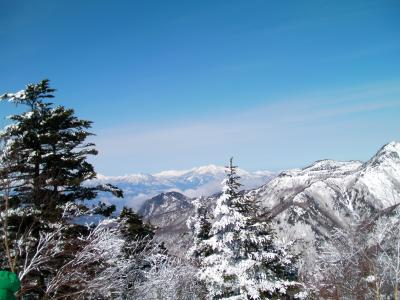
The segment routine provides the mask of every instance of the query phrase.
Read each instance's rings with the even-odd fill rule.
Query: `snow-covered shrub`
[[[378,298],[398,299],[398,286],[400,279],[400,212],[398,208],[392,207],[387,214],[379,214],[374,218],[363,219],[345,229],[335,229],[329,239],[322,243],[314,270],[315,275],[308,278],[308,283],[316,292],[319,297],[339,297],[345,299],[353,299],[359,297],[366,299]]]

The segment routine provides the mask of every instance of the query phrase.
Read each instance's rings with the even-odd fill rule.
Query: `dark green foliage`
[[[211,247],[203,242],[210,238],[211,223],[210,222],[208,209],[204,198],[200,198],[193,201],[193,203],[195,210],[195,214],[189,218],[187,224],[190,230],[193,235],[194,241],[194,245],[190,248],[189,252],[190,256],[195,264],[199,265],[202,259],[207,256],[211,254]]]
[[[99,202],[97,206],[94,209],[94,214],[97,214],[102,215],[106,217],[110,217],[116,209],[116,206],[114,205],[108,205],[102,202]]]
[[[53,211],[57,205],[77,200],[94,199],[99,191],[111,192],[118,197],[122,197],[122,191],[111,185],[104,185],[93,187],[82,185],[84,181],[95,178],[96,174],[93,167],[87,160],[87,156],[98,154],[94,144],[85,140],[93,134],[87,131],[91,127],[92,121],[82,120],[77,118],[73,109],[68,109],[62,106],[54,107],[52,103],[43,102],[48,98],[53,98],[54,89],[49,88],[49,80],[44,80],[37,85],[28,85],[25,91],[25,98],[13,101],[21,105],[26,105],[31,109],[27,112],[9,117],[15,124],[10,126],[0,135],[0,139],[7,141],[6,152],[0,170],[1,175],[19,183],[14,186],[11,197],[19,204],[27,204]]]
[[[8,245],[12,252],[11,263],[9,258],[5,259],[6,249],[0,248],[0,266],[15,265],[15,272],[22,270],[25,257],[29,260],[34,256],[40,235],[44,233],[56,232],[56,228],[63,228],[56,236],[60,248],[49,259],[46,264],[31,271],[23,281],[23,287],[29,288],[21,292],[30,299],[42,298],[46,278],[50,277],[63,265],[71,259],[82,246],[79,237],[89,234],[86,227],[72,224],[66,219],[71,215],[63,210],[67,205],[81,201],[93,199],[101,192],[110,192],[118,197],[123,197],[122,191],[116,187],[109,184],[90,186],[83,182],[97,177],[94,168],[87,160],[89,156],[98,154],[94,144],[86,140],[94,134],[88,132],[93,122],[77,118],[73,110],[46,101],[54,97],[55,90],[49,87],[49,80],[44,80],[39,83],[28,85],[23,93],[2,95],[0,100],[7,99],[21,106],[26,107],[28,111],[9,117],[14,122],[0,133],[0,211],[7,211],[7,223],[0,223],[0,231],[2,245]],[[110,216],[115,210],[115,206],[108,206],[104,204],[95,209],[95,213]],[[76,204],[76,210],[82,213],[90,210],[81,204]],[[22,245],[23,253],[16,251]],[[8,235],[1,235],[5,231]],[[8,243],[4,241],[8,236]]]
[[[154,236],[154,227],[149,224],[144,223],[141,216],[134,212],[131,208],[123,207],[123,208],[120,214],[120,219],[124,221],[126,225],[125,234],[130,238],[136,239],[151,238]]]
[[[229,166],[226,166],[227,180],[226,184],[229,188],[227,192],[229,196],[230,194],[231,198],[237,198],[239,194],[238,191],[239,189],[242,185],[239,180],[240,180],[240,176],[237,175],[237,169],[238,167],[233,164],[233,157],[231,157]]]
[[[205,240],[209,238],[210,234],[211,224],[206,217],[202,218],[201,217],[200,224],[200,229],[198,233],[197,238],[201,240]]]

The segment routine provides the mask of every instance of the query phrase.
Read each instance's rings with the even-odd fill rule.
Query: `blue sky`
[[[93,120],[100,155],[92,160],[100,173],[112,175],[140,172],[154,172],[167,169],[183,169],[210,163],[224,164],[232,154],[242,168],[252,170],[262,169],[277,170],[304,166],[320,158],[368,160],[384,143],[400,138],[400,1],[369,1],[127,1],[76,0],[60,1],[0,1],[0,93],[19,90],[27,83],[49,78],[57,90],[57,103],[74,108],[80,117]],[[3,102],[0,106],[0,125],[5,125],[4,116],[14,112],[16,108]]]

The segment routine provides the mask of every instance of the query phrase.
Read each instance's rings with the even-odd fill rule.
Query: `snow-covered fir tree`
[[[188,254],[189,258],[195,262],[198,265],[207,254],[210,250],[210,248],[204,241],[208,239],[210,234],[211,224],[209,218],[207,206],[204,198],[202,197],[194,200],[193,203],[195,210],[194,215],[188,218],[187,225],[190,231],[193,236],[193,246],[189,249]]]
[[[209,253],[202,259],[199,274],[200,278],[206,285],[209,299],[268,299],[293,294],[298,289],[299,285],[296,281],[296,271],[293,265],[293,257],[284,248],[274,244],[274,237],[269,222],[257,220],[255,201],[239,193],[240,184],[236,166],[234,166],[231,158],[230,164],[227,168],[227,177],[223,182],[223,193],[218,199],[214,210],[212,223],[208,239],[204,240],[199,247],[209,246]]]

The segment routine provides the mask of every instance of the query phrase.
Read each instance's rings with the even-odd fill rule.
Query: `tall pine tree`
[[[234,166],[231,158],[230,164],[227,168],[227,177],[223,183],[223,193],[217,200],[210,232],[210,237],[203,242],[212,250],[201,262],[200,278],[204,281],[208,290],[209,299],[269,299],[286,295],[293,288],[298,284],[293,280],[296,274],[292,262],[292,257],[284,248],[277,246],[274,242],[274,236],[269,223],[258,220],[256,213],[257,207],[253,199],[239,193],[240,184],[236,166]]]
[[[80,210],[75,202],[94,199],[100,191],[110,192],[119,197],[123,196],[121,190],[111,185],[88,186],[84,182],[97,177],[93,167],[87,160],[88,156],[97,154],[93,144],[85,140],[92,135],[89,131],[92,122],[76,118],[74,110],[48,102],[54,95],[55,90],[49,87],[49,80],[44,80],[37,84],[31,84],[18,93],[10,93],[0,96],[0,100],[7,100],[26,109],[24,112],[8,117],[13,123],[5,127],[0,136],[0,236],[2,241],[0,249],[0,267],[8,266],[23,277],[21,294],[31,299],[42,298],[46,280],[77,251],[79,242],[78,236],[86,233],[86,228],[73,224],[68,220],[72,206]],[[63,254],[51,256],[44,254],[59,241],[53,252]],[[100,210],[110,212],[104,206]]]
[[[84,185],[82,182],[95,178],[96,174],[93,167],[87,160],[87,156],[98,154],[93,144],[85,140],[92,135],[88,130],[93,122],[76,118],[74,109],[68,109],[62,106],[55,106],[46,100],[54,97],[54,89],[50,88],[48,80],[44,80],[38,84],[29,84],[25,90],[14,94],[6,94],[1,97],[19,105],[25,105],[29,111],[9,117],[13,124],[7,126],[0,136],[0,140],[6,142],[0,168],[0,173],[3,178],[7,178],[13,182],[13,187],[11,197],[13,203],[33,206],[51,212],[59,205],[78,200],[94,199],[99,191],[109,191],[119,197],[123,195],[120,190],[110,185],[91,187]]]

